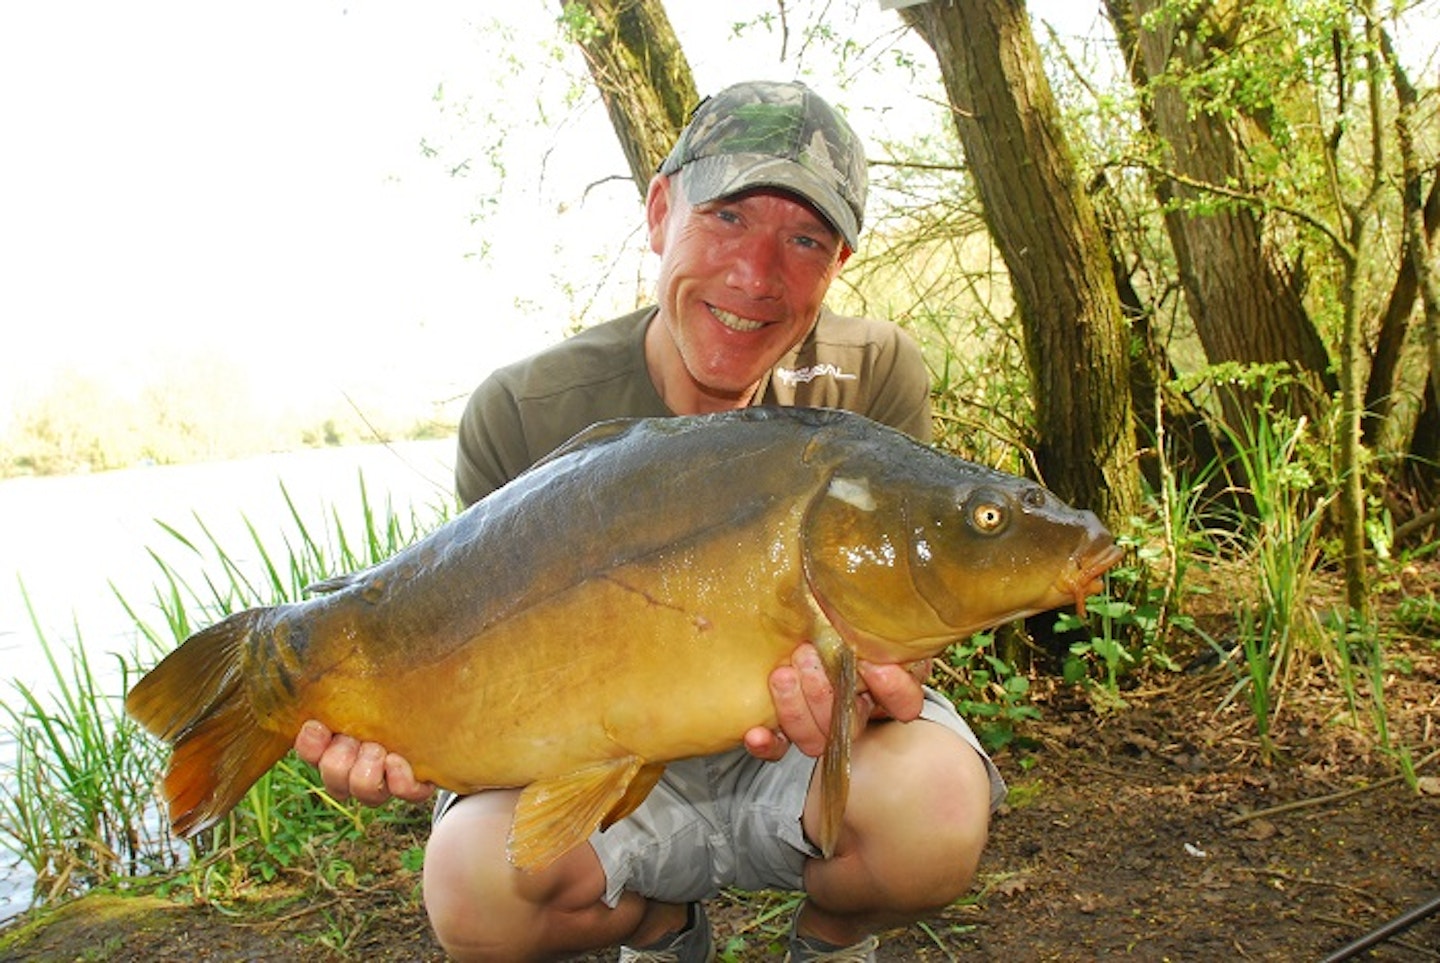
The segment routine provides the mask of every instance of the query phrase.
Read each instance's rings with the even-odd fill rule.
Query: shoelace
[[[813,946],[807,942],[800,941],[805,955],[796,957],[792,944],[792,950],[787,956],[787,963],[871,963],[879,943],[878,937],[871,935],[858,943],[827,952],[816,952]]]
[[[672,949],[654,950],[639,950],[627,947],[621,954],[621,963],[681,963],[678,953]]]

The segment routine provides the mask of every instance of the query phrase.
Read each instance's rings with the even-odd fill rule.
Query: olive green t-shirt
[[[586,330],[535,355],[495,371],[473,392],[460,421],[456,467],[456,492],[467,507],[510,480],[583,429],[602,420],[624,417],[673,416],[653,386],[644,358],[644,336],[657,308],[652,306]],[[857,412],[928,443],[931,433],[928,374],[917,344],[894,323],[841,316],[824,309],[811,332],[766,375],[752,404],[840,408]]]

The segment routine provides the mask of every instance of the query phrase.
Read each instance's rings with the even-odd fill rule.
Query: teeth
[[[726,327],[739,332],[748,332],[758,330],[764,326],[763,322],[753,321],[746,319],[712,305],[710,308],[713,315]]]

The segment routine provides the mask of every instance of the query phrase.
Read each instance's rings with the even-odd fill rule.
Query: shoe
[[[873,934],[850,946],[837,946],[812,937],[803,937],[798,934],[797,927],[799,915],[798,909],[791,925],[786,963],[875,963],[879,939]]]
[[[712,963],[716,955],[709,922],[702,903],[690,903],[687,907],[687,923],[684,929],[664,936],[656,942],[643,947],[621,946],[618,963]]]

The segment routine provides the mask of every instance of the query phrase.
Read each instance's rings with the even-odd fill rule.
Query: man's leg
[[[808,860],[803,874],[807,898],[797,922],[797,933],[840,946],[854,944],[883,926],[910,922],[951,903],[969,890],[988,834],[991,794],[989,774],[978,752],[958,734],[929,720],[910,723],[881,723],[868,726],[853,748],[851,787],[840,840],[833,858]],[[803,821],[808,837],[816,840],[820,821],[819,778],[814,779],[807,795]]]
[[[634,892],[626,892],[613,909],[604,903],[605,874],[593,849],[587,844],[579,846],[542,871],[525,873],[514,868],[506,858],[506,841],[518,792],[490,791],[457,800],[435,825],[427,847],[424,871],[424,894],[427,911],[440,944],[455,960],[561,960],[585,951],[627,942],[643,943],[684,925],[686,906],[649,902]]]

